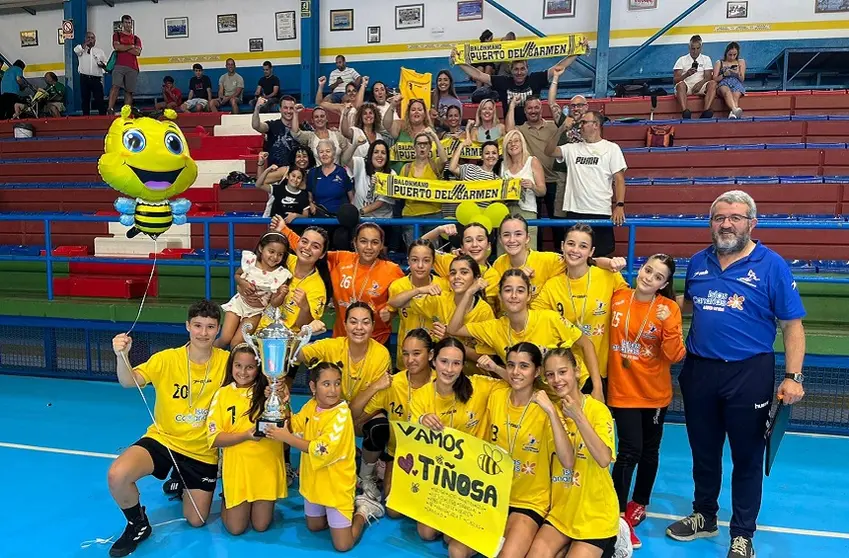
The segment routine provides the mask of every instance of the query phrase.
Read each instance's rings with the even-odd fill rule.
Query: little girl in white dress
[[[236,280],[247,294],[252,293],[259,299],[260,305],[256,306],[250,304],[238,293],[222,306],[225,316],[220,337],[215,343],[218,347],[234,346],[243,342],[242,328],[245,323],[251,323],[255,330],[265,309],[269,306],[276,307],[282,304],[288,291],[288,284],[293,276],[285,265],[290,248],[286,237],[277,232],[268,232],[262,236],[253,252],[246,250],[242,251],[241,266],[236,272]]]

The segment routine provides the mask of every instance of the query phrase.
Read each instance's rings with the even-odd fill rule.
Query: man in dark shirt
[[[251,106],[259,105],[259,100],[264,99],[266,103],[263,103],[261,112],[269,112],[273,110],[278,101],[280,94],[280,82],[278,77],[273,74],[273,68],[270,61],[263,62],[263,77],[259,78],[254,98],[250,102]]]
[[[459,68],[474,81],[491,86],[493,91],[498,94],[502,106],[502,110],[506,110],[512,98],[518,98],[515,110],[515,125],[519,126],[525,123],[524,100],[531,96],[540,96],[541,91],[547,88],[555,67],[566,68],[572,63],[577,56],[570,56],[564,58],[546,71],[528,73],[528,62],[524,60],[516,60],[511,63],[511,70],[512,76],[489,75],[467,64],[458,64]],[[451,59],[453,64],[457,54],[456,50],[452,50]]]
[[[194,75],[189,82],[189,89],[187,101],[181,106],[184,111],[197,112],[209,110],[209,103],[212,98],[212,90],[211,81],[208,76],[204,75],[202,64],[197,63],[193,65]]]
[[[288,95],[281,98],[280,107],[280,119],[265,121],[260,120],[259,114],[264,106],[268,101],[264,98],[258,97],[252,117],[252,125],[253,129],[265,135],[263,150],[269,154],[268,161],[269,166],[278,165],[278,169],[269,173],[266,178],[265,183],[275,183],[281,181],[286,175],[286,168],[293,163],[295,152],[300,145],[298,141],[291,133],[292,121],[295,111],[295,99]]]

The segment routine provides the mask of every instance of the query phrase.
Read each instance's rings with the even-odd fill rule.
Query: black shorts
[[[508,515],[514,513],[518,513],[526,516],[532,519],[536,523],[537,527],[541,527],[544,522],[544,517],[538,513],[534,511],[529,509],[510,506],[508,510]]]
[[[614,555],[617,538],[616,536],[604,539],[571,539],[572,542],[579,542],[595,546],[603,551],[601,558],[612,558]],[[545,523],[559,532],[561,531],[549,522],[545,520]]]
[[[171,450],[185,483],[185,488],[192,490],[198,489],[208,492],[215,492],[218,474],[218,465],[205,463]],[[163,444],[149,437],[143,437],[132,445],[144,448],[149,454],[154,464],[153,477],[162,480],[166,479],[174,466],[168,450]]]

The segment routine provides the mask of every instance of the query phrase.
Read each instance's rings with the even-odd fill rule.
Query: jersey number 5
[[[622,314],[621,312],[614,311],[612,317],[611,323],[611,327],[615,327],[614,328],[619,326],[621,320]]]

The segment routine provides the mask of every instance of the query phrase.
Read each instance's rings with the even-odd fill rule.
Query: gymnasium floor
[[[0,463],[4,468],[0,488],[4,501],[0,533],[0,557],[107,557],[110,541],[119,537],[125,521],[109,496],[104,477],[112,458],[142,434],[150,421],[136,390],[121,389],[117,384],[22,377],[0,376]],[[776,471],[765,482],[765,493],[755,543],[758,557],[849,557],[849,465],[849,438],[790,435],[783,442]],[[229,537],[219,519],[217,498],[209,526],[194,530],[181,519],[180,504],[166,500],[159,481],[151,478],[141,481],[142,500],[154,526],[152,537],[131,556],[208,557],[252,557],[275,555],[297,558],[334,556],[328,534],[309,534],[304,525],[301,498],[296,494],[278,504],[276,522],[268,532]],[[681,544],[663,536],[668,520],[689,513],[692,493],[691,460],[683,426],[668,425],[663,442],[660,472],[649,519],[639,529],[644,548],[635,552],[636,558],[725,557],[728,541],[727,527],[716,538]],[[440,543],[422,544],[411,521],[382,520],[367,530],[350,557],[447,556]],[[721,520],[730,518],[730,459],[726,450],[727,473],[721,500]]]

